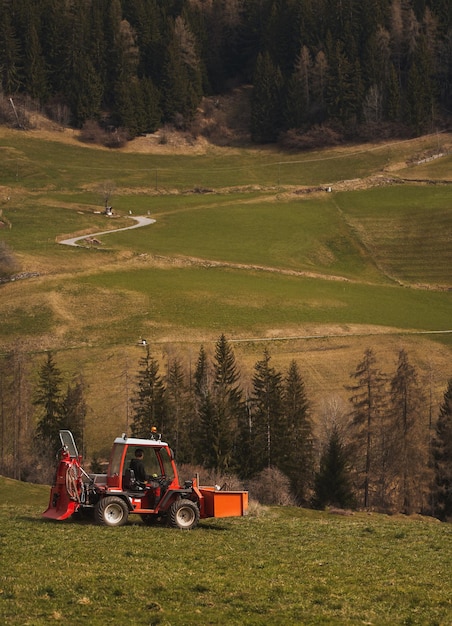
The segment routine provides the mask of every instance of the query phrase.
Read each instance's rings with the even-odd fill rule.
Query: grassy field
[[[262,509],[246,517],[202,521],[196,530],[187,532],[161,527],[146,527],[139,520],[130,522],[126,527],[112,529],[70,519],[64,522],[44,521],[40,515],[47,505],[48,489],[1,478],[0,529],[3,561],[0,573],[0,622],[17,626],[55,624],[119,624],[188,626],[197,624],[272,625],[356,624],[445,626],[452,622],[452,581],[446,573],[452,569],[452,527],[433,520],[361,514],[346,516],[287,507]]]
[[[232,341],[248,378],[265,347],[269,349],[276,365],[283,368],[296,357],[316,408],[330,395],[343,394],[350,375],[367,347],[375,348],[384,370],[392,371],[398,349],[405,347],[422,372],[437,404],[451,375],[450,364],[452,305],[452,200],[449,151],[452,137],[447,134],[388,144],[340,147],[330,150],[285,154],[273,149],[203,149],[171,154],[164,148],[148,148],[145,138],[119,152],[81,145],[70,133],[17,132],[1,128],[0,133],[0,206],[5,224],[0,236],[14,251],[24,272],[34,276],[0,286],[0,352],[20,341],[37,364],[46,348],[54,350],[65,375],[83,370],[89,382],[90,428],[96,448],[122,428],[124,409],[123,371],[134,372],[140,355],[137,340],[145,336],[163,363],[169,352],[179,351],[191,365],[203,343],[209,350],[222,332]],[[75,248],[58,244],[63,238],[125,227],[135,215],[148,215],[157,221],[144,228],[102,235],[100,245]],[[103,204],[101,189],[107,181],[115,190],[111,199],[116,215],[110,219],[100,214]],[[435,151],[446,156],[421,164],[421,157]],[[108,426],[100,426],[98,411],[109,414]],[[99,363],[108,363],[107,374],[99,375]],[[437,181],[436,185],[414,182],[422,180]],[[322,191],[332,184],[333,193]]]

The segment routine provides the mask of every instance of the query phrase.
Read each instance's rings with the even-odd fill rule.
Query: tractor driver
[[[136,481],[140,483],[146,483],[147,477],[143,460],[144,456],[143,451],[140,447],[135,450],[135,457],[130,462],[130,469],[133,470]]]

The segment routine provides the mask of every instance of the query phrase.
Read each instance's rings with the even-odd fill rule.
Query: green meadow
[[[42,519],[41,514],[47,505],[49,491],[46,487],[21,483],[0,477],[0,529],[3,559],[0,575],[0,619],[2,624],[43,626],[49,624],[93,625],[116,624],[183,626],[203,624],[266,625],[402,625],[444,626],[452,621],[451,580],[447,573],[452,568],[452,527],[433,520],[374,514],[337,515],[291,507],[253,508],[247,517],[203,520],[195,531],[184,532],[161,526],[148,527],[132,517],[127,526],[114,529],[72,519],[57,523]]]
[[[45,134],[0,130],[0,208],[4,225],[0,237],[14,252],[26,278],[0,285],[0,349],[6,351],[18,340],[37,361],[45,350],[53,349],[64,372],[93,371],[107,358],[117,395],[125,358],[133,369],[140,354],[135,345],[144,336],[159,356],[178,351],[192,362],[202,343],[211,347],[222,332],[233,342],[248,374],[266,347],[281,368],[296,357],[316,405],[331,393],[343,393],[349,375],[367,347],[375,347],[385,369],[392,369],[397,351],[405,346],[424,375],[434,381],[432,395],[439,402],[450,372],[452,301],[452,207],[450,135],[443,135],[377,145],[351,146],[301,153],[282,153],[273,148],[211,149],[174,154],[155,148],[133,152],[133,145],[119,152],[83,145],[66,133]],[[109,390],[94,377],[88,401],[94,412],[109,410],[112,432],[121,423],[122,405],[108,406]],[[99,243],[82,242],[79,248],[59,244],[62,239],[126,227],[139,214],[157,220],[146,227],[98,236]],[[103,187],[111,186],[114,218],[103,216]],[[440,150],[445,156],[417,166],[421,155]]]

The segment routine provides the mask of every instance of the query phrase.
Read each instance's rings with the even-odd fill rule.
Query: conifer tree
[[[193,417],[194,408],[185,379],[182,363],[178,357],[170,358],[166,380],[167,426],[165,436],[171,444],[177,459],[181,463],[189,463],[194,462],[195,458],[193,447],[194,431],[195,425]]]
[[[189,27],[182,18],[178,16],[177,20],[168,20],[167,36],[168,40],[163,65],[162,91],[163,111],[165,119],[178,125],[182,126],[192,118],[202,96],[202,73],[194,39]]]
[[[239,385],[240,375],[233,350],[223,333],[217,341],[213,366],[213,391],[216,409],[220,419],[219,428],[219,440],[220,444],[218,458],[220,462],[217,467],[225,470],[231,467],[238,422],[245,408],[241,389]]]
[[[20,85],[19,69],[20,61],[20,43],[12,24],[10,13],[5,6],[0,6],[0,67],[1,87],[4,94],[9,95],[15,94]]]
[[[54,360],[53,353],[49,350],[45,361],[40,368],[38,382],[33,403],[38,408],[39,412],[36,433],[37,442],[40,448],[40,452],[46,457],[49,462],[52,462],[60,447],[59,431],[61,427],[62,417],[62,400],[61,393],[62,375]]]
[[[253,473],[257,473],[266,467],[277,466],[281,459],[280,438],[282,424],[283,406],[283,399],[282,376],[270,363],[271,357],[266,349],[262,359],[255,364],[253,379],[252,410],[251,416],[253,448]]]
[[[303,46],[296,60],[294,71],[288,82],[287,91],[287,95],[285,99],[286,105],[286,122],[287,128],[301,128],[309,119],[311,109],[312,89],[311,85],[312,67],[312,61],[309,49],[305,46]]]
[[[391,445],[391,462],[393,466],[397,500],[396,505],[399,510],[408,514],[423,508],[427,479],[427,447],[428,441],[427,430],[428,424],[425,418],[425,398],[418,380],[418,375],[414,366],[410,364],[406,351],[402,349],[399,353],[397,368],[390,385]]]
[[[38,20],[34,17],[34,11],[31,11],[25,25],[24,50],[23,85],[25,91],[34,99],[40,102],[44,102],[48,94],[47,77],[47,72],[44,58],[43,57],[40,38],[37,29]]]
[[[343,123],[356,120],[357,107],[360,107],[362,97],[360,79],[361,70],[357,59],[353,64],[350,60],[341,41],[328,41],[328,66],[327,99],[328,111],[330,116],[339,120]]]
[[[281,97],[283,84],[283,80],[281,72],[278,66],[274,64],[268,52],[260,53],[256,62],[256,67],[253,82],[253,88],[251,106],[251,132],[252,138],[255,142],[266,143],[275,141],[282,127],[281,104]]]
[[[384,480],[383,475],[384,463],[383,456],[385,452],[384,448],[385,426],[385,378],[377,366],[376,356],[369,347],[365,352],[363,360],[359,362],[352,376],[357,383],[347,388],[353,393],[351,397],[355,454],[355,464],[360,480],[360,487],[362,491],[362,505],[366,508],[374,504],[375,495],[380,493],[380,489]]]
[[[434,512],[441,519],[445,521],[452,519],[452,379],[449,379],[440,409],[435,431],[432,448],[433,452],[434,482]]]
[[[330,505],[344,508],[353,507],[355,503],[350,478],[350,465],[348,455],[338,426],[334,425],[330,434],[328,442],[326,447],[322,454],[320,462],[320,468],[316,476],[313,502],[313,506],[320,509]]]
[[[140,367],[137,378],[137,390],[135,395],[132,399],[133,411],[131,430],[133,436],[142,437],[149,437],[152,427],[156,427],[159,432],[165,432],[166,424],[166,414],[165,391],[163,380],[159,373],[159,365],[156,359],[152,356],[149,345],[146,345],[146,355],[140,359],[139,365]]]
[[[306,393],[304,382],[299,371],[297,363],[293,360],[290,364],[287,374],[283,382],[283,414],[281,422],[279,437],[281,446],[280,451],[280,458],[277,464],[279,469],[289,478],[293,494],[299,504],[305,503],[308,498],[309,491],[312,487],[314,470],[313,449],[313,438],[312,427],[309,412],[309,404]]]
[[[207,354],[203,345],[201,345],[198,357],[196,368],[194,375],[194,387],[195,395],[198,399],[198,401],[203,399],[208,393],[209,389],[209,370]]]
[[[78,375],[72,383],[68,384],[67,390],[61,404],[61,417],[60,428],[70,430],[72,433],[77,444],[78,449],[82,456],[86,458],[85,433],[85,425],[87,413],[87,406],[85,398],[85,393],[86,385],[83,376]]]
[[[421,37],[416,47],[411,67],[408,73],[407,86],[407,96],[408,116],[411,123],[416,132],[420,132],[427,127],[427,122],[432,122],[432,116],[434,100],[434,89],[431,78],[432,72],[432,66],[430,57],[425,39]]]
[[[255,447],[253,427],[253,423],[251,413],[251,404],[250,399],[246,399],[244,410],[240,413],[237,426],[237,435],[234,450],[234,465],[240,478],[245,479],[251,478],[255,473]]]
[[[240,376],[233,351],[225,336],[222,334],[216,343],[215,354],[212,369],[212,381],[209,385],[207,378],[206,364],[204,360],[205,355],[200,355],[196,376],[197,392],[201,401],[198,409],[200,417],[199,430],[199,451],[203,465],[221,472],[230,471],[233,465],[235,440],[237,436],[238,423],[242,414],[245,409],[241,390],[238,383]]]

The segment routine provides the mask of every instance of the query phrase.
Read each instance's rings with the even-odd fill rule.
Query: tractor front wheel
[[[192,530],[198,523],[200,514],[197,505],[190,500],[184,499],[179,499],[172,504],[170,508],[168,517],[170,526],[184,530]]]
[[[100,499],[95,508],[95,520],[98,524],[110,526],[112,527],[125,525],[128,519],[128,509],[124,500],[116,496],[107,496]]]

